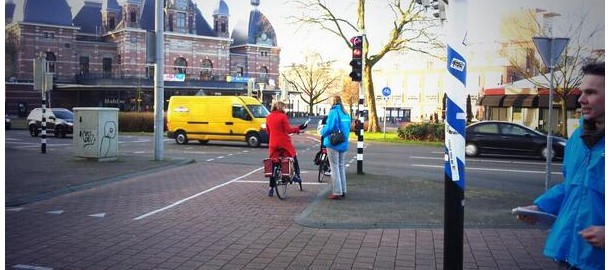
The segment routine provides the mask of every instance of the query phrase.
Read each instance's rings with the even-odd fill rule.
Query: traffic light
[[[446,5],[447,5],[444,0],[433,0],[432,2],[432,6],[435,11],[434,11],[433,15],[435,18],[439,18],[442,22],[443,21],[447,19],[446,10]]]
[[[362,41],[362,36],[355,36],[350,39],[352,46],[352,59],[350,63],[352,70],[349,75],[353,81],[357,81],[358,82],[362,81],[362,45],[363,39]]]

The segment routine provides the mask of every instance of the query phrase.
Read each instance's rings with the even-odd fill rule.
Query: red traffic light
[[[362,46],[362,36],[355,36],[351,38],[350,41],[353,46]]]

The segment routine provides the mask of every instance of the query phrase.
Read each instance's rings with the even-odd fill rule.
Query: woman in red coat
[[[296,149],[293,146],[290,134],[297,133],[306,128],[307,124],[296,127],[291,127],[289,123],[288,117],[285,112],[286,104],[280,101],[276,101],[272,106],[271,112],[266,119],[266,126],[269,137],[269,157],[274,158],[282,156],[294,158],[295,178],[292,180],[296,182],[301,182],[299,165],[298,165]],[[275,183],[270,178],[270,185],[269,196],[273,196],[273,188]]]

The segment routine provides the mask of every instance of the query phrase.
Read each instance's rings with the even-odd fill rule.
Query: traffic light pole
[[[452,2],[448,7],[449,12],[448,17],[447,44],[447,89],[445,131],[445,164],[444,168],[445,174],[444,223],[444,269],[463,269],[463,246],[464,224],[465,155],[466,87],[467,62],[465,56],[466,48],[467,0],[448,0]]]
[[[357,174],[362,175],[364,174],[363,169],[364,142],[364,101],[365,97],[364,84],[364,80],[361,79],[359,83],[359,95],[358,110],[359,116],[358,127],[356,127],[358,131],[357,154]],[[366,56],[364,52],[365,45],[366,39],[366,33],[362,30],[362,56],[361,75],[364,79],[364,68],[366,64]]]

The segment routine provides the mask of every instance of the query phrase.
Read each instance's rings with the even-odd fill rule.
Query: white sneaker
[[[324,175],[327,176],[331,176],[331,172],[329,170],[328,172],[324,172]]]

